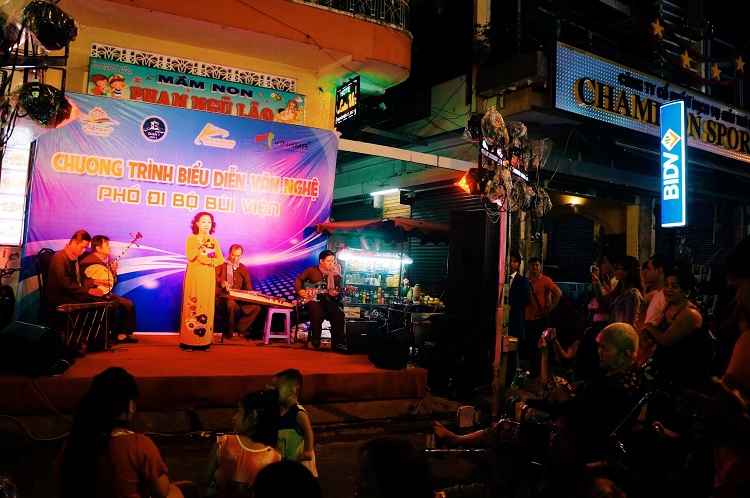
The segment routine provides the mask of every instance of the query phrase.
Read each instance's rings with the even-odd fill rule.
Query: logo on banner
[[[685,106],[683,101],[675,101],[660,106],[661,135],[661,201],[662,227],[686,226],[686,196],[687,192],[686,181],[686,164],[687,160],[685,142]]]
[[[275,135],[270,132],[260,135],[256,135],[255,140],[262,143],[264,149],[269,151],[272,150],[273,139]]]
[[[679,135],[671,129],[668,129],[664,135],[661,142],[664,147],[671,152],[672,150],[682,138]]]
[[[193,142],[197,145],[202,145],[206,146],[232,149],[236,146],[236,141],[227,139],[229,132],[210,123],[207,123]]]
[[[80,119],[83,132],[88,135],[107,137],[110,135],[113,130],[112,126],[121,124],[118,122],[110,118],[104,110],[99,107],[96,107]]]
[[[262,144],[263,148],[268,151],[275,149],[288,149],[307,150],[309,144],[306,142],[302,142],[287,140],[275,139],[275,135],[271,132],[260,135],[256,135],[255,140]]]
[[[141,124],[141,131],[143,136],[148,140],[154,142],[159,142],[165,138],[168,130],[166,122],[161,118],[157,116],[149,116],[144,119]]]

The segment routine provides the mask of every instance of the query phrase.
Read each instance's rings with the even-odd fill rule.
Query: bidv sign
[[[664,104],[660,107],[661,147],[661,227],[667,227],[686,226],[686,162],[685,109],[683,100]]]

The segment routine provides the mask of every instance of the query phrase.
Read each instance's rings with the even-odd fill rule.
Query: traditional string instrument
[[[338,290],[341,292],[354,292],[357,288],[353,286],[347,286],[340,289],[329,289],[326,282],[322,282],[314,284],[307,282],[303,283],[303,288],[313,295],[312,297],[302,298],[298,299],[298,305],[304,305],[311,301],[316,300],[322,295],[328,294],[330,290]]]
[[[132,233],[130,234],[133,238],[129,244],[125,248],[113,261],[106,263],[89,265],[84,272],[87,277],[96,280],[106,280],[109,285],[101,285],[97,286],[103,293],[105,295],[109,294],[114,286],[115,282],[115,278],[111,268],[129,249],[133,245],[138,245],[136,242],[142,237],[142,233],[138,232],[134,237]]]

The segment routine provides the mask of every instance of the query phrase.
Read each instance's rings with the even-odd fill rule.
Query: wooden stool
[[[291,344],[291,309],[285,308],[274,308],[270,307],[267,311],[266,321],[264,331],[264,344],[268,344],[270,339],[286,339],[288,344]],[[284,331],[280,332],[271,332],[272,318],[274,314],[282,314],[285,316],[284,321]]]

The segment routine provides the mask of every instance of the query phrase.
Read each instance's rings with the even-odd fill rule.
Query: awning
[[[445,223],[434,222],[405,218],[389,218],[385,219],[358,220],[323,223],[316,224],[316,230],[318,234],[330,235],[334,233],[355,234],[367,231],[377,232],[380,237],[389,242],[394,241],[402,242],[413,237],[419,239],[422,245],[429,243],[443,243],[448,244],[449,234],[449,225]]]

